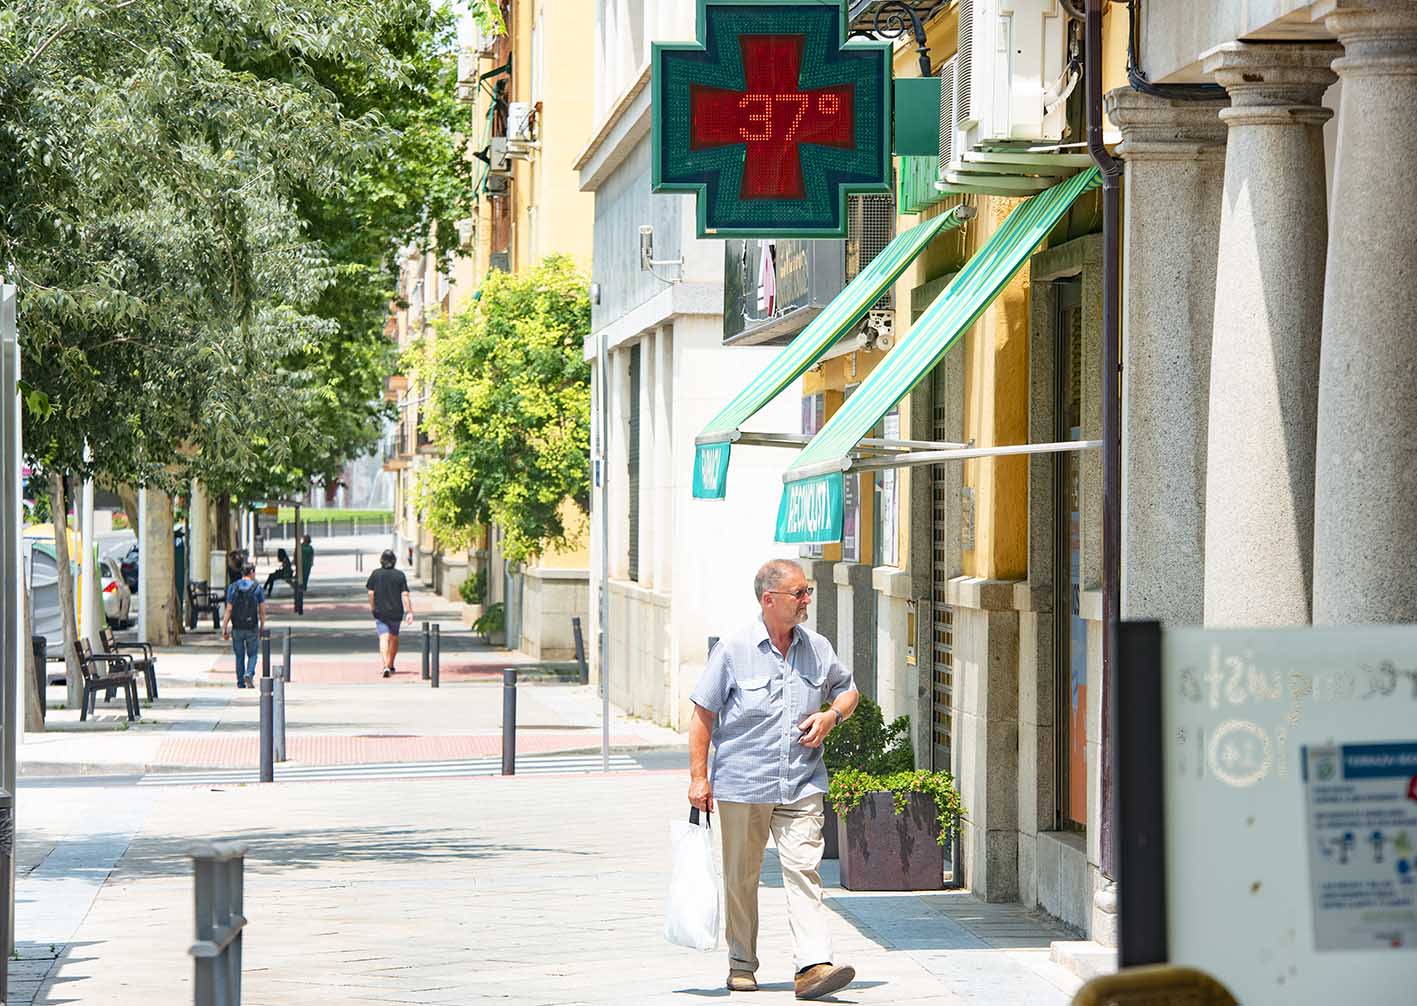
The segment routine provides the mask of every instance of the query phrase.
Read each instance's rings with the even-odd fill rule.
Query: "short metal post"
[[[244,862],[245,846],[222,843],[201,845],[190,851],[194,862],[195,940],[188,952],[194,960],[194,1001],[197,1006],[241,1006],[243,931],[247,921],[244,915]]]
[[[430,622],[424,620],[422,624],[421,653],[421,680],[430,680],[431,634]]]
[[[268,677],[272,674],[271,665],[271,643],[270,630],[263,628],[260,632],[260,638],[262,669],[262,677]]]
[[[293,680],[292,669],[292,631],[290,627],[286,627],[282,647],[282,663],[284,680],[288,682]]]
[[[432,630],[431,685],[432,688],[440,688],[441,625],[437,623],[433,623]]]
[[[572,618],[575,653],[579,674],[579,683],[586,686],[589,681],[589,671],[585,651],[581,619],[577,616]]]
[[[278,674],[273,676],[273,762],[286,762],[286,711],[285,706],[286,684],[285,668],[281,667]]]
[[[260,736],[260,782],[267,783],[274,781],[274,727],[273,723],[274,709],[273,678],[264,674],[259,680]]]
[[[502,775],[515,775],[516,745],[516,704],[517,670],[513,668],[505,668],[503,672],[502,754]]]

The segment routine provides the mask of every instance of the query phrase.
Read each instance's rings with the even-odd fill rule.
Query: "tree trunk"
[[[155,646],[172,646],[180,641],[177,635],[178,614],[175,605],[173,523],[170,497],[160,489],[148,487],[146,511],[141,517],[147,522],[146,551],[140,558],[140,603],[145,605],[146,641]]]
[[[70,564],[67,530],[67,507],[63,477],[60,473],[50,473],[49,488],[51,511],[53,518],[55,554],[58,580],[59,610],[63,643],[63,654],[66,668],[67,700],[70,708],[78,708],[82,700],[83,690],[76,650],[77,628],[75,617],[75,579]]]
[[[232,515],[229,497],[223,495],[216,501],[216,539],[221,550],[228,551],[235,548]]]
[[[45,728],[42,700],[47,681],[47,667],[37,665],[33,647],[33,623],[31,611],[32,606],[28,586],[22,592],[23,616],[23,668],[25,682],[22,693],[24,698],[24,730],[31,733],[42,732]]]
[[[122,483],[114,486],[114,491],[119,498],[129,522],[130,527],[135,536],[139,534],[141,516],[139,512],[137,491],[130,485]]]

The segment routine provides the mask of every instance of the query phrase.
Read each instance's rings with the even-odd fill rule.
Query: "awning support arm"
[[[744,432],[739,431],[731,435],[708,439],[700,438],[698,443],[715,443],[724,442],[737,443],[747,446],[792,447],[797,448],[806,446],[812,439],[812,435],[804,434]],[[949,442],[906,440],[886,438],[867,438],[858,442],[858,448],[871,453],[893,453],[898,454],[924,450],[947,450],[965,448],[972,444]]]
[[[887,457],[856,459],[851,458],[795,469],[784,474],[784,483],[831,473],[870,471],[940,463],[948,461],[1007,456],[1028,455],[1097,449],[1104,444],[1099,440],[1012,445],[992,447],[960,447],[945,449],[906,452]]]

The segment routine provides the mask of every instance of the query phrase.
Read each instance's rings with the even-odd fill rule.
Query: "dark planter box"
[[[823,836],[824,845],[823,860],[835,860],[839,858],[838,824],[838,816],[830,802],[824,802],[824,813]]]
[[[860,891],[943,890],[944,848],[935,841],[939,832],[938,813],[934,799],[921,794],[910,794],[904,814],[896,815],[891,792],[866,794],[859,806],[838,821],[841,883],[846,889]]]

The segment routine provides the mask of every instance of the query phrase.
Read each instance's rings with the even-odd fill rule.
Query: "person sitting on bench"
[[[272,588],[277,581],[283,580],[293,585],[293,565],[288,553],[284,548],[278,548],[276,557],[278,565],[272,572],[267,579],[264,590],[268,597],[272,592]]]

